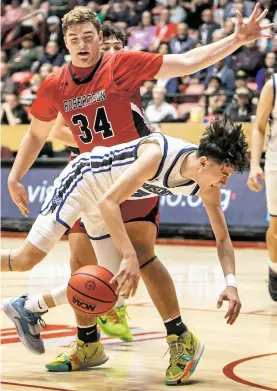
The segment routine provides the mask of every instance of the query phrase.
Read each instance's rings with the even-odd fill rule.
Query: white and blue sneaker
[[[41,313],[39,312],[34,313],[24,308],[25,302],[28,296],[25,295],[18,298],[6,299],[3,303],[3,310],[9,318],[15,325],[17,332],[19,338],[25,347],[33,353],[36,354],[43,354],[45,350],[43,341],[40,335],[41,328],[45,328],[46,324],[42,319],[41,315],[48,311],[46,311]]]

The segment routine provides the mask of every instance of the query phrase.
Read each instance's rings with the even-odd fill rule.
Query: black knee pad
[[[154,255],[151,259],[147,261],[142,265],[141,264],[140,269],[144,268],[157,259],[157,256]]]

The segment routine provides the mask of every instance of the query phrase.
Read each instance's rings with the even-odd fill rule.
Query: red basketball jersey
[[[102,54],[98,63],[90,75],[81,81],[74,78],[70,63],[65,65],[48,76],[40,87],[36,99],[31,108],[31,115],[42,121],[51,121],[57,117],[59,111],[72,132],[81,152],[89,152],[96,146],[111,146],[130,141],[146,135],[150,132],[143,118],[140,96],[137,92],[142,81],[153,79],[158,72],[162,64],[162,55],[142,52],[119,52],[115,55],[108,53]]]

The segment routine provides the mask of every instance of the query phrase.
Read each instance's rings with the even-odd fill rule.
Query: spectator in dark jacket
[[[136,4],[130,1],[129,2],[125,1],[123,1],[113,0],[109,2],[110,6],[105,17],[109,20],[113,22],[126,22],[129,27],[134,26],[135,26],[139,23],[140,19],[140,14],[136,12]]]
[[[235,88],[235,74],[233,70],[228,67],[225,63],[225,59],[218,61],[215,65],[214,65],[208,68],[205,84],[207,86],[209,80],[211,76],[216,76],[220,78],[222,85],[223,90],[226,92],[233,92]]]
[[[203,11],[201,16],[203,23],[199,28],[199,41],[202,45],[206,45],[212,42],[212,36],[213,32],[217,29],[220,29],[221,27],[219,24],[214,22],[213,17],[213,12],[211,9],[207,9]]]
[[[57,16],[53,15],[49,17],[48,17],[46,23],[47,21],[46,28],[46,38],[47,42],[50,41],[56,41],[61,51],[65,52],[66,49],[61,26],[61,22],[59,18]]]
[[[253,98],[253,90],[251,90],[248,86],[249,79],[247,73],[244,71],[240,70],[236,72],[235,79],[235,87],[236,89],[244,87],[246,90],[247,88],[250,97]],[[237,96],[235,95],[234,94],[233,101],[235,101],[237,100]]]
[[[53,68],[62,66],[65,63],[64,54],[59,52],[59,48],[57,42],[53,41],[49,41],[46,46],[45,50],[45,54],[39,61],[36,71],[40,69],[40,67],[44,64],[51,64]]]
[[[256,42],[252,42],[242,47],[242,49],[234,59],[233,57],[233,63],[232,67],[235,71],[240,70],[244,71],[253,79],[256,77],[257,73],[264,63],[264,56],[262,52],[257,48]]]
[[[259,70],[257,74],[256,79],[257,87],[258,91],[261,91],[263,87],[265,80],[265,76],[267,69],[272,69],[272,67],[275,71],[276,73],[277,69],[277,64],[276,60],[277,58],[277,54],[273,52],[270,52],[266,54],[265,60],[264,67]]]
[[[196,0],[198,1],[192,0],[186,0],[184,1],[183,2],[183,6],[188,15],[186,20],[187,24],[188,22],[189,28],[197,30],[201,24],[201,18],[203,10],[210,8],[213,5],[214,1],[212,0]]]
[[[177,26],[177,32],[176,37],[170,40],[169,44],[171,52],[171,53],[176,54],[184,53],[189,50],[193,48],[195,46],[196,42],[194,38],[189,37],[188,32],[188,25],[184,23],[179,23]]]
[[[247,89],[243,87],[242,88],[238,88],[236,91],[237,100],[231,103],[226,109],[226,113],[233,121],[242,122],[250,122],[252,114],[253,114],[251,102],[251,98]]]
[[[22,124],[28,124],[29,122],[28,115],[23,106],[19,103],[18,96],[15,94],[10,94],[5,96],[5,103],[2,104],[1,111],[1,124],[13,125]]]

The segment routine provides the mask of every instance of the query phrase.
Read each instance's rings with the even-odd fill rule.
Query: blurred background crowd
[[[1,23],[2,32],[1,39],[1,123],[12,125],[29,123],[29,109],[42,82],[52,70],[71,60],[65,48],[61,26],[61,17],[75,6],[84,5],[96,12],[101,23],[115,24],[126,32],[126,45],[124,50],[138,50],[162,53],[183,53],[194,48],[217,41],[233,33],[236,19],[236,10],[240,11],[246,21],[252,11],[255,1],[232,0],[189,0],[185,1],[171,0],[142,0],[136,1],[112,0],[108,1],[66,0],[3,0],[1,6],[2,10]],[[220,115],[226,112],[236,121],[248,122],[254,119],[259,93],[265,82],[277,69],[277,0],[260,0],[262,10],[267,7],[270,11],[262,23],[267,24],[275,22],[274,39],[262,39],[241,48],[231,56],[209,68],[190,76],[167,80],[147,81],[140,87],[145,113],[149,121],[153,123],[166,122],[204,122],[216,114]]]

